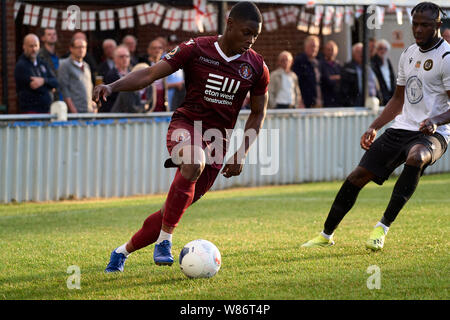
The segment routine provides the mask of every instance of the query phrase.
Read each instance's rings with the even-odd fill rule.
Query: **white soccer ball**
[[[188,278],[211,278],[218,272],[221,266],[221,255],[217,247],[209,241],[201,239],[198,239],[190,242],[184,246],[179,256],[179,263],[182,271]]]

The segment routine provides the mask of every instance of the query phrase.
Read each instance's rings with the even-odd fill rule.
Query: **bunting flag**
[[[82,11],[81,14],[81,30],[84,31],[91,31],[96,30],[96,12],[94,11]]]
[[[216,32],[217,30],[217,13],[215,10],[215,6],[210,4],[208,4],[206,8],[206,12],[204,16],[203,21],[204,30],[207,32]]]
[[[134,28],[134,20],[133,7],[125,7],[127,8],[122,8],[117,10],[119,19],[119,23],[120,29],[123,29]]]
[[[276,11],[280,20],[281,26],[284,26],[288,24],[289,22],[289,17],[290,11],[289,7],[285,7],[287,6],[276,9]]]
[[[193,4],[194,8],[195,9],[197,14],[201,15],[205,15],[207,10],[206,2],[208,2],[205,0],[193,0]]]
[[[166,9],[164,6],[158,3],[153,3],[149,17],[149,22],[155,25],[159,25]]]
[[[58,10],[57,9],[49,8],[44,8],[43,10],[41,22],[41,28],[55,28],[58,14]]]
[[[14,5],[14,19],[18,18],[17,17],[17,15],[21,7],[22,3],[20,2],[15,2]]]
[[[307,12],[306,13],[305,7],[302,7],[300,14],[299,22],[297,26],[297,29],[304,32],[308,32],[309,23],[311,18],[311,14]]]
[[[412,16],[411,11],[412,13],[412,9],[411,7],[407,7],[406,10],[410,23],[412,24]]]
[[[355,7],[354,16],[357,20],[364,12],[364,7],[359,5],[358,5],[356,6]]]
[[[198,25],[196,21],[197,19],[197,13],[196,9],[190,9],[192,10],[187,10],[183,11],[183,17],[182,30],[185,31],[192,32],[196,32],[200,29],[198,29]]]
[[[334,28],[334,33],[338,33],[342,31],[343,20],[344,16],[345,8],[342,6],[337,6],[335,9]]]
[[[171,9],[168,9],[165,17],[164,16],[163,26],[161,26],[165,29],[171,30],[173,31],[179,28],[182,18],[182,10],[177,9],[173,8],[169,8]]]
[[[398,25],[402,25],[403,23],[403,8],[399,7],[396,8],[396,13],[397,23]]]
[[[385,12],[385,8],[380,6],[376,6],[376,12],[375,10],[377,17],[377,21],[380,27],[384,24]]]
[[[103,31],[107,30],[111,30],[115,29],[114,10],[101,10],[103,11],[99,11],[100,29]]]
[[[320,5],[319,6],[315,6],[315,12],[313,17],[312,22],[309,28],[309,33],[312,34],[316,35],[320,33],[320,27],[324,11],[324,6]]]
[[[23,24],[26,25],[36,26],[38,24],[38,20],[40,11],[40,7],[35,5],[27,4],[25,4],[25,10],[23,20]]]
[[[211,4],[207,4],[207,0],[193,0],[193,9],[177,9],[173,7],[166,7],[156,2],[151,2],[131,7],[93,11],[86,11],[80,12],[78,7],[70,11],[51,8],[44,8],[32,4],[24,3],[23,25],[26,25],[55,28],[60,10],[62,15],[61,30],[74,30],[91,31],[96,30],[98,18],[100,30],[115,30],[117,18],[119,29],[129,29],[135,27],[135,12],[140,26],[151,24],[173,31],[181,28],[183,31],[200,33],[217,31],[217,17],[218,13],[215,6]],[[271,11],[263,12],[264,24],[266,31],[275,31],[281,26],[285,26],[292,23],[298,25],[296,29],[313,34],[319,34],[322,26],[322,33],[327,36],[333,32],[341,32],[344,23],[350,27],[354,26],[354,19],[362,16],[364,6],[330,6],[316,5],[317,0],[309,0],[305,6],[289,5],[285,6],[281,5]],[[379,25],[384,23],[385,12],[395,12],[398,24],[402,25],[404,9],[412,24],[411,8],[405,7],[399,7],[392,3],[388,6],[376,6],[376,18]],[[17,0],[14,4],[14,16],[16,20],[23,3]],[[227,20],[230,11],[229,9],[225,15]],[[310,13],[310,8],[314,8],[314,13]],[[117,10],[117,17],[114,15]]]
[[[351,27],[354,25],[354,10],[352,6],[346,6],[345,9],[345,24]]]
[[[333,15],[335,12],[335,7],[331,6],[326,6],[325,9],[323,25],[322,32],[323,35],[330,35],[332,32],[332,23]]]
[[[300,10],[299,7],[295,6],[290,6],[289,8],[288,15],[287,20],[288,18],[288,23],[292,23],[297,24],[299,14]]]
[[[316,1],[314,0],[308,0],[306,5],[306,9],[307,8],[309,9],[314,7]]]
[[[272,11],[262,12],[263,18],[263,24],[266,30],[270,32],[271,31],[276,30],[278,29],[278,25],[276,17],[275,12]]]
[[[138,17],[140,25],[146,25],[150,23],[150,17],[152,6],[151,8],[151,3],[146,3],[148,4],[144,4],[136,6],[136,10]]]

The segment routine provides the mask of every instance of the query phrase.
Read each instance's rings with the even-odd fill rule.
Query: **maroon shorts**
[[[202,196],[211,188],[219,173],[222,167],[226,151],[226,139],[220,140],[220,146],[216,142],[214,145],[209,141],[204,141],[203,137],[205,132],[202,128],[194,126],[192,122],[180,116],[176,117],[173,117],[169,126],[166,138],[166,146],[171,158],[166,161],[165,166],[168,167],[177,167],[175,160],[171,152],[176,152],[183,145],[195,145],[201,147],[205,152],[207,163],[202,173],[197,181],[195,189],[194,202],[198,200]],[[218,153],[218,158],[214,157],[217,151]]]

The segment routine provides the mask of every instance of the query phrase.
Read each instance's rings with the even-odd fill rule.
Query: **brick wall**
[[[200,34],[186,32],[179,30],[174,32],[152,25],[140,26],[137,16],[135,18],[135,29],[120,29],[118,21],[116,21],[116,30],[110,31],[102,31],[98,30],[94,31],[86,32],[89,42],[89,46],[88,51],[98,60],[102,60],[101,42],[106,38],[113,38],[118,42],[127,34],[134,34],[138,39],[138,46],[137,50],[139,55],[145,54],[148,43],[155,38],[159,36],[166,37],[175,33],[180,42],[201,35],[210,35],[206,33]],[[264,27],[254,47],[255,50],[264,56],[267,66],[271,69],[276,68],[276,60],[278,53],[284,50],[291,51],[294,56],[303,49],[303,41],[306,36],[306,34],[297,30],[293,24],[283,27],[280,26],[278,30],[270,32],[265,31]],[[13,1],[8,1],[8,37],[9,45],[8,56],[9,74],[9,93],[10,99],[8,112],[13,114],[16,110],[16,104],[15,89],[11,87],[14,83],[13,70],[15,64],[15,60],[22,52],[22,40],[25,35],[31,32],[36,33],[40,33],[40,28],[22,25],[24,6],[23,4],[15,23],[13,20]],[[61,17],[58,17],[57,28],[59,41],[57,47],[57,54],[62,55],[68,52],[70,38],[74,32],[60,30],[61,24]],[[108,5],[107,7],[98,5],[92,5],[81,3],[79,6],[82,11],[110,9],[126,7],[126,5]],[[39,4],[42,8],[49,7],[65,10],[68,4],[60,4],[41,2]],[[265,5],[261,4],[259,7],[262,12],[275,9],[276,5]],[[180,9],[192,9],[192,6],[176,6]],[[97,29],[99,29],[98,22]]]
[[[7,16],[6,19],[7,33],[7,62],[8,82],[8,86],[6,89],[3,83],[3,77],[0,76],[0,96],[3,97],[3,90],[8,90],[8,106],[10,106],[8,113],[16,113],[16,102],[17,100],[15,88],[14,73],[14,67],[16,60],[16,53],[15,55],[16,47],[15,27],[14,16],[14,1],[10,0],[7,0],[6,3],[7,10],[6,11]],[[3,73],[2,66],[1,60],[2,61],[4,53],[0,49],[0,75],[4,74]],[[0,32],[0,47],[3,40]],[[0,7],[0,17],[2,13],[1,6]]]

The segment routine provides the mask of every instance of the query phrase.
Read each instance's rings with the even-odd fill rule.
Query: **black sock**
[[[416,167],[405,164],[404,168],[395,185],[393,191],[390,201],[382,218],[380,222],[389,227],[395,219],[400,211],[406,203],[410,198],[416,189],[420,178],[422,169],[420,167]]]
[[[348,180],[346,180],[337,194],[329,213],[324,225],[324,233],[330,235],[332,234],[346,214],[353,206],[361,189],[360,187],[354,185]]]

